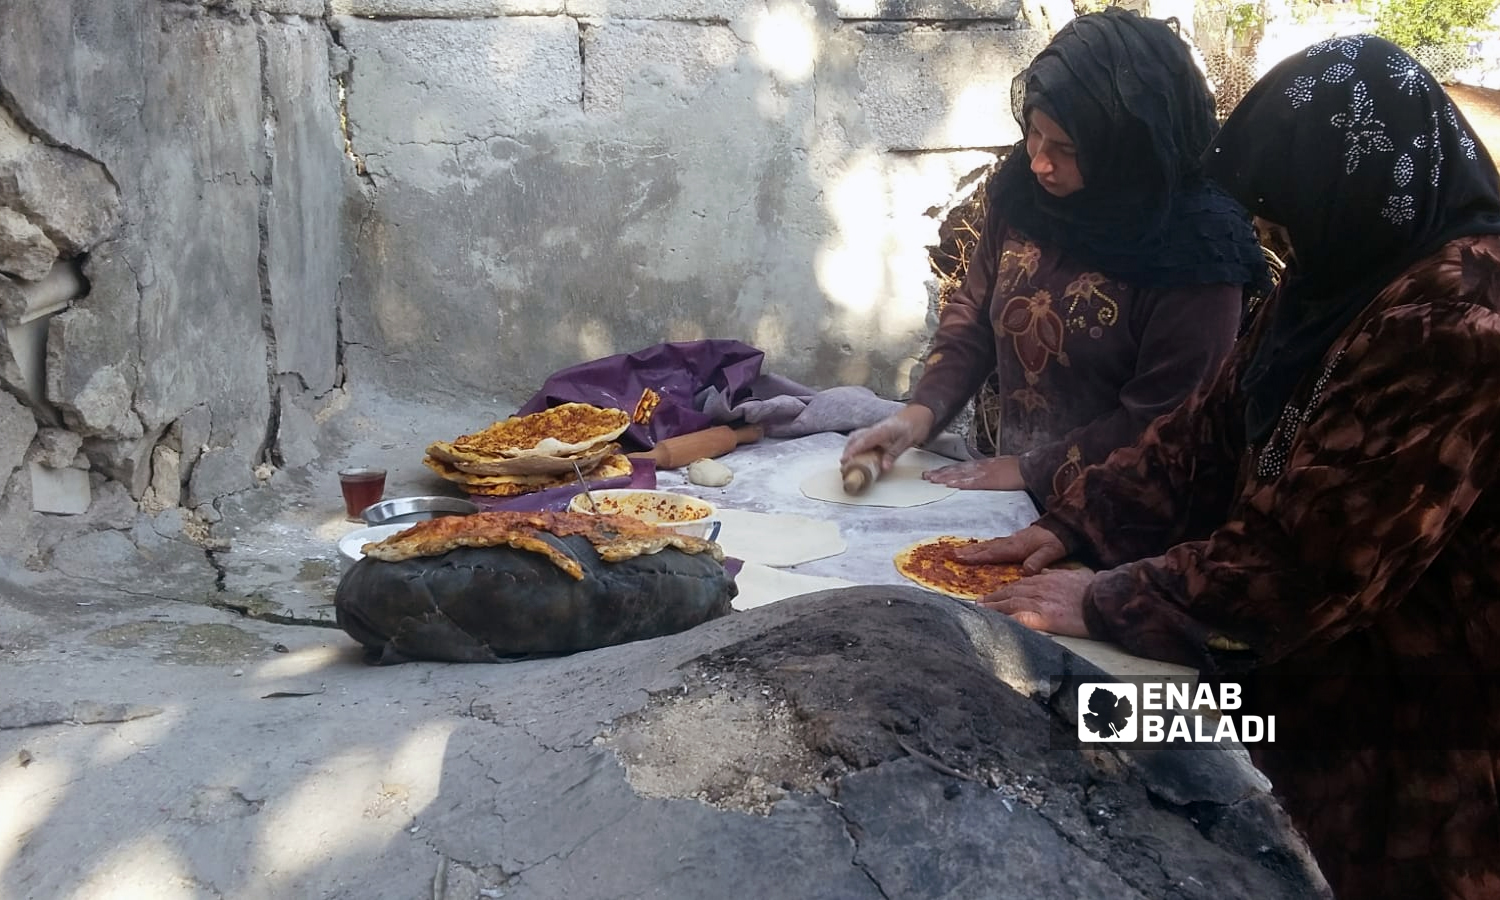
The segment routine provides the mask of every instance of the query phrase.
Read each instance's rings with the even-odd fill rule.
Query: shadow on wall
[[[351,373],[406,396],[484,394],[523,400],[552,370],[671,339],[738,338],[768,351],[770,369],[810,384],[865,383],[888,395],[902,393],[927,336],[934,283],[927,258],[945,211],[964,198],[967,180],[1019,136],[1009,109],[1009,81],[1045,41],[1017,24],[1017,3],[867,4],[846,0],[824,15],[795,2],[760,6],[616,3],[582,16],[463,19],[333,19],[334,34],[353,60],[346,80],[350,145],[366,169],[370,206],[341,297]]]

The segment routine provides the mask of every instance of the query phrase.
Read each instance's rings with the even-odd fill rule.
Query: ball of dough
[[[690,482],[701,486],[720,487],[727,485],[733,480],[733,472],[726,466],[712,459],[706,458],[701,458],[694,461],[688,466],[687,475]]]

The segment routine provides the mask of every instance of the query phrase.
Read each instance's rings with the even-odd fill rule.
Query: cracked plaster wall
[[[336,299],[338,280],[347,269],[346,206],[358,197],[358,182],[344,156],[330,39],[322,3],[208,4],[144,0],[18,0],[7,5],[0,35],[0,330],[6,338],[0,381],[21,408],[0,408],[0,431],[16,433],[15,418],[74,435],[84,455],[59,465],[89,470],[85,499],[97,506],[117,485],[149,512],[183,505],[212,521],[218,497],[254,486],[274,466],[308,463],[310,442],[313,413],[334,398],[342,383]],[[29,516],[38,484],[25,465],[3,470],[5,518]],[[47,290],[61,272],[67,289]]]
[[[214,521],[217,499],[315,457],[316,414],[351,384],[422,402],[489,401],[508,413],[553,369],[665,340],[734,336],[767,350],[769,369],[811,384],[863,383],[891,396],[904,392],[929,328],[933,290],[926,256],[943,215],[1017,131],[1008,109],[1010,79],[1046,40],[1021,20],[1019,0],[128,0],[13,0],[0,33],[0,327],[7,337],[0,378],[17,403],[0,407],[0,430],[17,444],[30,428],[76,434],[82,455],[60,466],[87,469],[95,493],[113,481],[149,511],[182,506]],[[5,513],[30,513],[26,464],[6,469]]]
[[[524,399],[548,373],[566,365],[667,340],[738,337],[767,351],[770,369],[817,386],[854,382],[900,396],[930,327],[931,283],[926,249],[967,181],[1019,135],[1009,111],[1009,80],[1045,42],[1041,32],[1023,27],[1015,0],[534,0],[333,0],[330,24],[351,62],[345,79],[350,146],[363,162],[370,201],[341,298],[351,377],[376,379],[412,396],[496,397],[497,406]]]

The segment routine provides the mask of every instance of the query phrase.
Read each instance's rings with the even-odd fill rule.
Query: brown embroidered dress
[[[1058,250],[1042,246],[992,218],[962,284],[944,308],[925,370],[910,399],[933,410],[938,428],[947,425],[993,370],[998,372],[1002,407],[998,453],[1018,456],[1027,489],[1040,503],[1067,486],[1085,466],[1102,461],[1114,449],[1132,443],[1153,419],[1173,409],[1215,372],[1232,345],[1242,305],[1241,285],[1205,284],[1140,289],[1083,267]]]
[[[1500,897],[1500,350],[1500,236],[1456,239],[1404,272],[1353,321],[1296,389],[1265,446],[1246,446],[1241,372],[1274,309],[1267,310],[1212,384],[1149,428],[1139,443],[1082,474],[1041,521],[1082,557],[1105,567],[1084,602],[1089,631],[1141,655],[1200,666],[1208,676],[1243,683],[1246,712],[1277,716],[1278,742],[1249,745],[1341,897]]]

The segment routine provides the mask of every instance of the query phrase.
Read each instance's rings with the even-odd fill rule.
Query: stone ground
[[[1110,679],[1060,647],[991,614],[911,588],[858,588],[784,601],[673,636],[564,657],[498,665],[365,666],[356,645],[328,623],[337,573],[331,541],[342,528],[333,471],[346,460],[389,465],[392,495],[429,489],[417,447],[454,431],[452,416],[386,407],[378,418],[349,409],[329,423],[322,468],[274,475],[261,490],[225,500],[210,538],[171,513],[142,528],[122,521],[95,533],[66,522],[36,557],[5,572],[0,616],[0,897],[286,898],[695,897],[1305,897],[1319,894],[1319,877],[1254,771],[1217,746],[1085,749],[1074,736],[1076,682]]]

